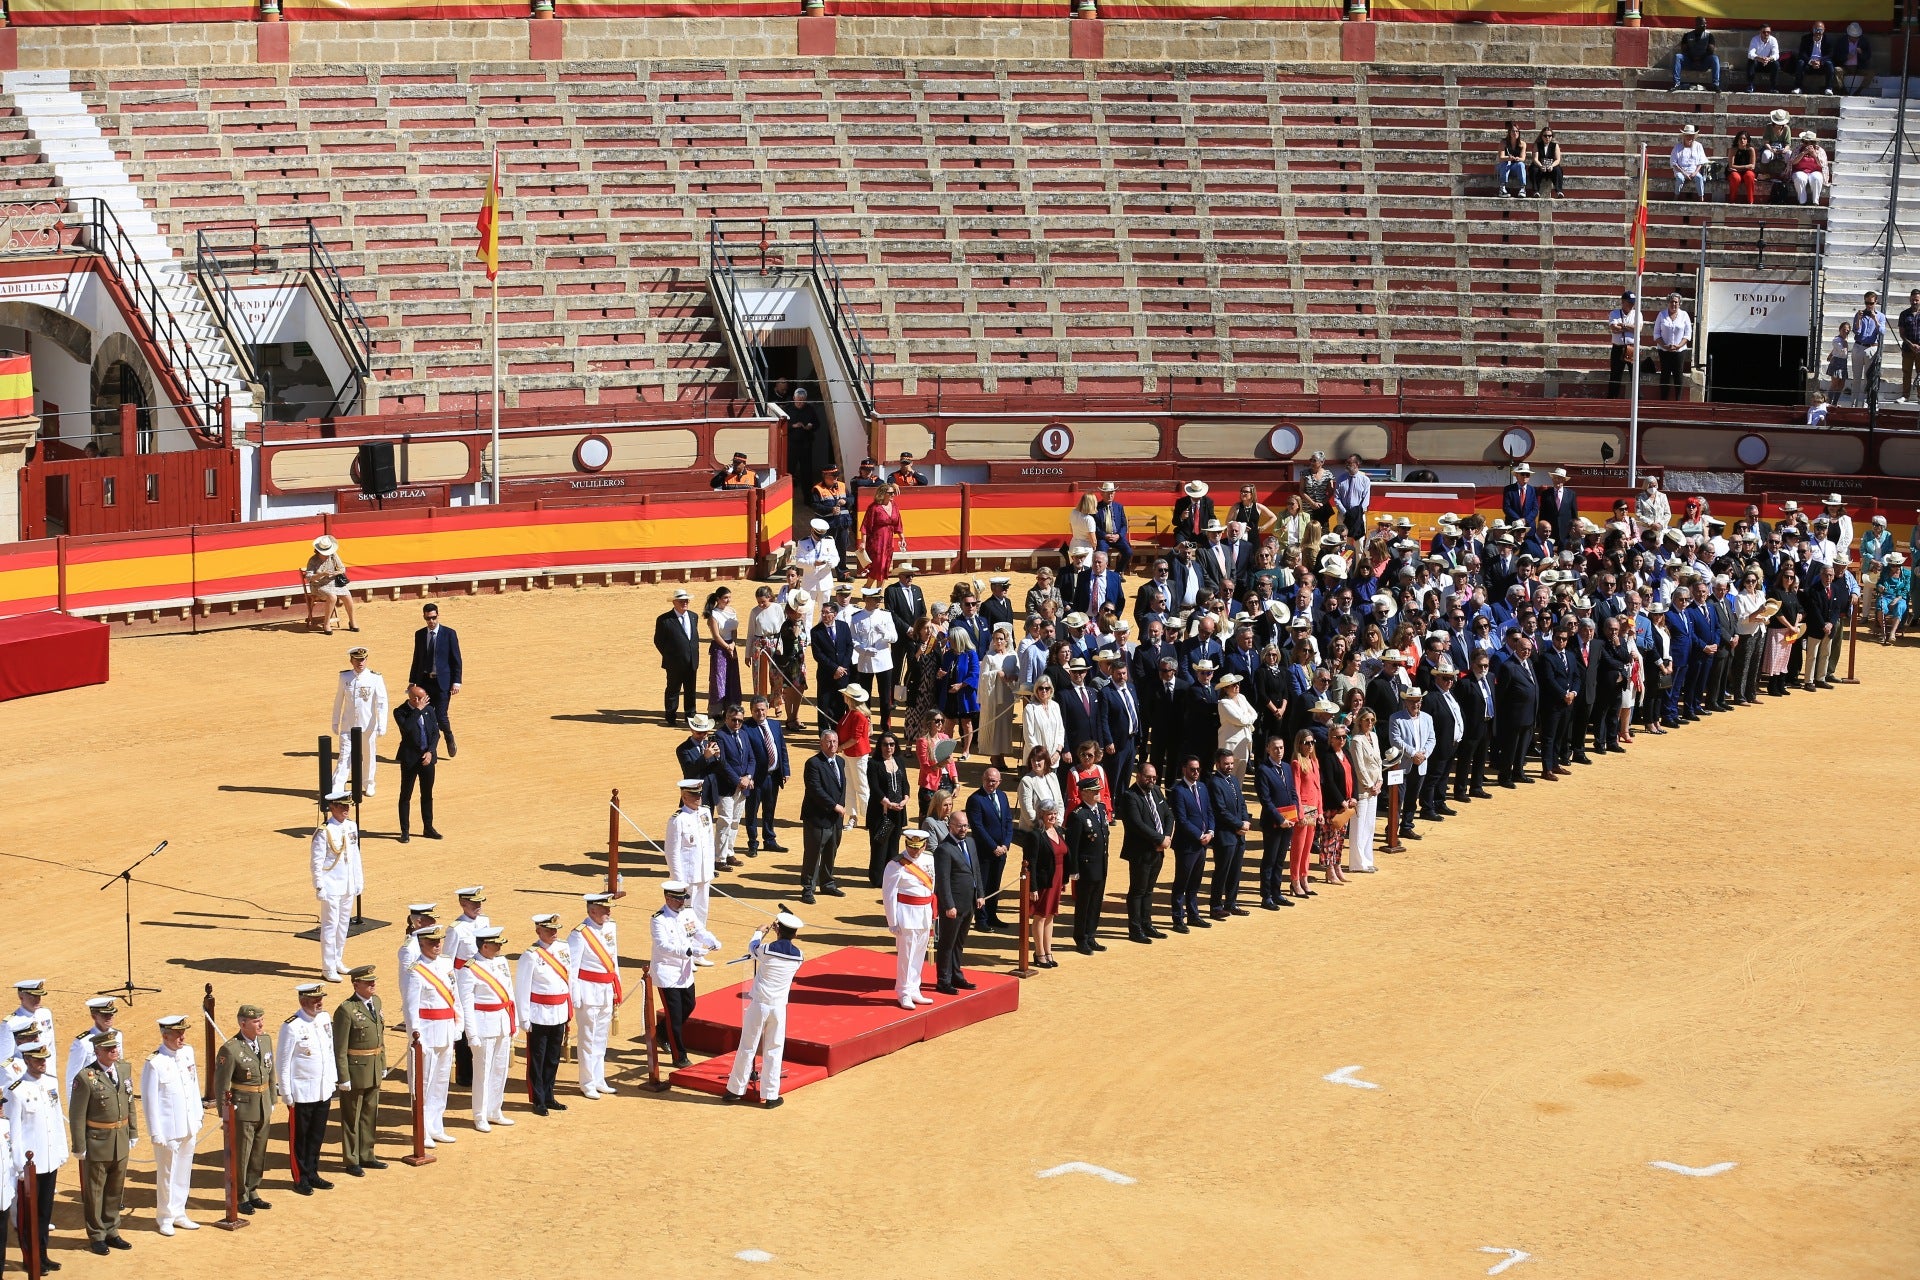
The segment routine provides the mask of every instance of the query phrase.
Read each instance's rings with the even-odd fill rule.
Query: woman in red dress
[[[1322,799],[1316,740],[1310,730],[1302,729],[1295,736],[1288,757],[1300,813],[1291,837],[1289,874],[1291,895],[1297,899],[1316,895],[1306,884],[1309,857],[1316,837]]]
[[[866,580],[868,585],[884,586],[891,572],[891,561],[896,552],[903,553],[907,550],[902,518],[896,507],[897,487],[890,483],[879,487],[864,516],[861,539],[868,560]]]
[[[1059,908],[1067,877],[1065,867],[1068,848],[1060,831],[1061,812],[1059,804],[1048,797],[1040,803],[1038,820],[1027,844],[1026,855],[1029,877],[1030,906],[1035,964],[1042,968],[1058,967],[1052,952],[1053,922]]]

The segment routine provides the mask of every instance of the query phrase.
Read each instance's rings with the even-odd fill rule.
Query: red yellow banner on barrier
[[[1617,8],[1614,0],[1375,0],[1371,12],[1376,20],[1446,23],[1459,22],[1488,22],[1594,26],[1613,25]]]
[[[69,538],[66,542],[64,571],[66,610],[77,613],[188,607],[194,596],[192,531],[184,529],[161,533],[111,534]]]
[[[8,0],[6,8],[11,24],[16,26],[101,25],[218,22],[251,22],[257,18],[257,3],[220,3],[215,0]]]
[[[55,539],[0,545],[0,618],[55,609],[59,607],[60,577],[58,547]]]
[[[282,0],[283,15],[290,21],[454,20],[523,19],[529,17],[529,6],[523,0],[365,0]]]
[[[310,518],[235,525],[194,527],[194,595],[200,601],[248,598],[278,592],[302,590],[304,566],[313,553],[312,542],[326,531],[324,521],[317,516]]]
[[[899,492],[895,503],[901,515],[908,546],[906,555],[920,567],[929,559],[950,559],[960,555],[962,546],[963,496],[961,489],[949,487],[910,487]],[[865,490],[862,497],[870,497],[872,490]],[[863,520],[866,503],[862,503]]]
[[[764,557],[769,557],[794,540],[795,503],[793,482],[791,476],[781,475],[770,485],[761,490],[761,515],[759,533],[759,554]]]
[[[1101,17],[1109,19],[1181,19],[1186,20],[1227,19],[1335,22],[1344,17],[1344,6],[1339,3],[1269,3],[1258,0],[1101,0],[1099,11]]]
[[[1816,19],[1827,23],[1830,34],[1843,30],[1848,21],[1860,21],[1867,29],[1883,31],[1889,28],[1890,7],[1882,0],[1801,0],[1786,6],[1775,0],[1642,0],[1643,19],[1651,25],[1679,27],[1690,26],[1696,17],[1706,17],[1713,28],[1756,28],[1764,22],[1773,24],[1784,50],[1797,47],[1797,39]],[[1739,49],[1718,48],[1723,61],[1744,53],[1746,36],[1741,36]],[[1795,40],[1788,40],[1788,32],[1795,32]]]

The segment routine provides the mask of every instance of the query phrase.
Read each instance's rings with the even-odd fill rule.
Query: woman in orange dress
[[[866,583],[875,586],[884,586],[891,573],[893,555],[907,551],[903,522],[896,505],[897,487],[889,482],[879,487],[864,516],[861,535],[862,545],[868,559]]]
[[[1315,841],[1322,800],[1316,740],[1310,730],[1303,729],[1296,734],[1287,756],[1300,812],[1291,836],[1289,875],[1291,897],[1302,898],[1316,895],[1306,884],[1309,857]]]

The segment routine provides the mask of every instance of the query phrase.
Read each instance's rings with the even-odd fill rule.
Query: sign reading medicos
[[[1715,280],[1708,285],[1706,328],[1711,333],[1746,333],[1804,337],[1809,329],[1811,289],[1805,285]]]

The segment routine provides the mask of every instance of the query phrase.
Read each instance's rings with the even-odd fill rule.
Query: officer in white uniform
[[[11,1046],[8,1056],[0,1059],[0,1087],[10,1084],[25,1074],[24,1049],[29,1045],[39,1043],[41,1028],[30,1016],[16,1014],[8,1016],[0,1026],[0,1038]]]
[[[533,917],[537,941],[517,959],[514,984],[516,1016],[520,1025],[526,1029],[527,1083],[532,1112],[545,1117],[550,1109],[567,1109],[554,1096],[554,1085],[567,1026],[571,1020],[571,970],[568,944],[558,939],[559,916],[548,914]]]
[[[411,966],[420,959],[421,953],[415,933],[437,923],[434,913],[438,906],[434,903],[414,903],[409,905],[405,937],[397,953],[398,985],[402,1009],[406,1009],[413,977]]]
[[[452,959],[456,975],[468,965],[476,955],[475,932],[490,925],[490,919],[481,911],[485,901],[484,886],[475,885],[456,890],[460,913],[447,926],[447,939],[442,952]],[[471,1047],[468,1038],[464,1037],[455,1043],[454,1073],[453,1078],[455,1086],[468,1087],[472,1082]]]
[[[605,1057],[614,1013],[623,990],[618,970],[617,927],[611,918],[613,895],[606,893],[585,894],[587,917],[568,936],[567,943],[578,1041],[577,1048],[578,1079],[583,1095],[591,1100],[616,1091],[605,1079]]]
[[[928,847],[931,835],[922,829],[904,831],[902,848],[883,873],[883,904],[887,929],[895,936],[897,960],[896,997],[902,1009],[934,1002],[921,993],[922,977],[934,915],[935,893],[935,865]]]
[[[445,1130],[445,1115],[453,1058],[452,1045],[464,1033],[451,959],[441,953],[446,931],[438,926],[418,930],[415,935],[421,955],[412,963],[404,1006],[405,1027],[420,1036],[424,1082],[416,1079],[410,1047],[408,1053],[410,1090],[421,1087],[426,1146],[455,1141]]]
[[[172,1015],[158,1020],[162,1043],[145,1059],[139,1079],[145,1131],[153,1141],[155,1165],[156,1227],[161,1235],[172,1236],[176,1228],[199,1229],[187,1214],[195,1145],[204,1121],[199,1075],[194,1049],[186,1042],[190,1021],[185,1015]]]
[[[36,978],[18,981],[14,984],[20,1003],[13,1016],[29,1018],[40,1030],[40,1043],[52,1047],[55,1043],[53,1013],[43,1004],[47,989],[45,980]],[[14,1036],[0,1029],[0,1058],[15,1057]]]
[[[893,666],[892,649],[900,641],[892,614],[881,603],[883,594],[878,587],[862,588],[860,605],[852,615],[850,627],[859,681],[869,694],[879,698],[878,708],[884,715],[892,712],[893,700],[889,687]]]
[[[710,896],[710,887],[715,877],[715,831],[711,815],[702,805],[702,780],[683,778],[679,784],[681,806],[667,821],[665,854],[669,878],[690,886],[690,909],[702,928],[706,925]]]
[[[835,570],[840,562],[838,547],[830,535],[830,525],[826,520],[815,518],[810,523],[811,536],[797,541],[793,563],[801,569],[802,585],[817,601],[830,598]]]
[[[665,905],[651,916],[651,947],[650,970],[654,985],[661,996],[666,1026],[665,1040],[677,1068],[690,1065],[683,1036],[684,1025],[695,1004],[695,962],[711,951],[718,950],[721,944],[688,908],[691,887],[683,881],[671,880],[662,883]]]
[[[378,737],[388,731],[390,706],[388,691],[383,677],[367,668],[368,649],[357,645],[349,651],[350,667],[340,673],[332,715],[332,732],[338,740],[337,764],[330,791],[337,793],[351,792],[351,728],[358,727],[363,730],[362,777],[365,795],[374,795]]]
[[[352,801],[347,791],[337,788],[326,797],[328,814],[324,823],[315,830],[311,843],[311,871],[320,913],[319,934],[324,982],[335,983],[342,981],[345,970],[344,951],[356,899],[364,890],[364,876],[357,824],[348,816]]]
[[[284,1020],[277,1037],[276,1082],[279,1093],[290,1109],[290,1155],[297,1194],[310,1195],[313,1189],[330,1190],[333,1184],[319,1175],[317,1166],[326,1131],[331,1102],[341,1088],[332,1018],[322,1013],[324,989],[318,982],[297,986],[298,1009]]]
[[[515,994],[516,978],[502,952],[506,939],[502,928],[487,925],[472,931],[475,955],[456,972],[456,985],[473,1071],[471,1095],[474,1126],[479,1132],[490,1132],[492,1124],[510,1126],[515,1123],[502,1112],[504,1089],[511,1062],[513,1038],[516,1030]]]
[[[11,1217],[15,1194],[22,1170],[16,1160],[11,1139],[11,1129],[4,1117],[4,1112],[0,1109],[0,1260],[5,1258],[8,1225]]]
[[[51,1043],[43,1038],[23,1046],[23,1074],[6,1088],[3,1112],[9,1129],[15,1167],[23,1169],[26,1154],[34,1155],[40,1221],[36,1225],[18,1221],[18,1231],[24,1242],[30,1224],[36,1229],[39,1257],[46,1259],[45,1248],[52,1218],[58,1176],[72,1154],[59,1079],[49,1068],[52,1054]],[[25,1203],[21,1203],[16,1219],[25,1218]]]
[[[95,1057],[92,1036],[100,1032],[115,1030],[114,1019],[117,1009],[117,1003],[111,996],[90,998],[86,1003],[91,1019],[90,1025],[70,1042],[62,1079],[63,1088],[67,1096],[71,1097],[73,1080],[80,1070],[93,1061]]]
[[[744,1099],[756,1053],[760,1055],[759,1090],[764,1108],[781,1106],[780,1087],[787,1008],[793,979],[804,958],[793,940],[804,923],[790,913],[780,912],[775,920],[776,939],[766,940],[767,927],[755,931],[748,944],[748,953],[754,960],[757,969],[744,1012],[741,1038],[723,1100],[734,1104]]]

